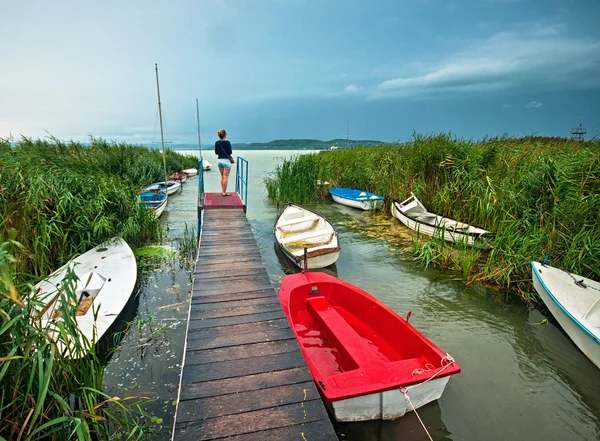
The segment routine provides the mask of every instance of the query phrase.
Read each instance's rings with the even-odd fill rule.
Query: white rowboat
[[[50,335],[56,338],[58,348],[69,358],[79,358],[85,355],[81,347],[89,348],[92,342],[97,342],[106,332],[126,305],[133,291],[137,276],[136,259],[131,249],[123,239],[114,238],[77,257],[35,286],[37,299],[44,305],[40,312],[42,326],[47,329]],[[70,266],[78,279],[74,294],[78,300],[77,305],[73,305],[72,312],[81,331],[81,341],[79,345],[73,345],[73,341],[64,342],[58,329],[57,323],[62,320],[59,300],[62,296],[65,302],[69,302],[61,284]]]
[[[182,172],[187,174],[189,176],[194,176],[198,174],[198,170],[195,168],[190,168],[182,170]]]
[[[289,203],[277,220],[275,226],[275,240],[287,258],[300,268],[304,268],[304,248],[307,248],[307,269],[324,268],[336,262],[340,253],[338,234],[330,223],[322,216],[298,205]]]
[[[600,369],[600,283],[565,271],[536,262],[531,262],[533,283],[536,290],[553,316],[571,339],[577,346],[596,366]]]
[[[484,247],[488,244],[482,243],[485,235],[490,233],[488,231],[480,228],[432,213],[428,212],[415,195],[411,193],[411,197],[402,202],[393,201],[392,206],[392,215],[409,228],[418,232],[453,243],[465,243],[472,246],[477,244]]]

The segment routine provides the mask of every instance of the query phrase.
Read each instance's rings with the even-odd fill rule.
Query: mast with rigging
[[[155,63],[156,80],[157,86],[158,101],[159,119],[160,123],[161,141],[162,148],[163,164],[165,183],[166,186],[167,179],[166,162],[165,154],[163,126],[162,117],[162,113],[160,95],[159,80],[157,63]]]

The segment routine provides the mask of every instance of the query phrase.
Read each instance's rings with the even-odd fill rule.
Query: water
[[[452,355],[462,367],[462,374],[452,377],[441,399],[417,411],[435,440],[600,440],[600,371],[574,345],[554,323],[540,324],[545,316],[517,300],[507,299],[505,293],[476,286],[465,286],[458,273],[432,268],[426,269],[411,261],[404,250],[410,246],[410,233],[388,216],[365,213],[333,204],[312,206],[338,227],[342,252],[340,258],[331,272],[371,293],[403,316],[412,310],[411,323],[443,350]],[[164,431],[155,439],[167,441],[171,429],[185,329],[187,309],[186,297],[191,289],[189,267],[172,257],[166,265],[141,273],[137,313],[120,349],[108,363],[105,385],[108,392],[119,396],[144,395],[157,400],[147,409],[163,419]],[[299,152],[267,151],[245,151],[240,154],[250,162],[248,216],[271,279],[277,284],[286,273],[295,271],[275,249],[272,230],[277,208],[267,202],[262,180],[282,158]],[[413,413],[395,421],[342,424],[335,425],[341,440],[428,440],[427,436]],[[171,197],[161,220],[169,232],[168,243],[176,247],[186,224],[196,227],[196,177],[186,182],[182,193]],[[206,191],[219,191],[219,171],[206,173]],[[229,189],[234,190],[233,171]],[[215,164],[213,154],[206,158]]]

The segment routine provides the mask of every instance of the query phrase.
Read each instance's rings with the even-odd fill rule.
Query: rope
[[[455,363],[455,359],[449,354],[447,353],[441,360],[442,368],[426,380],[418,384],[424,384],[432,380],[450,366]],[[426,369],[415,369],[412,374],[415,375],[432,370],[427,368],[428,365],[426,365]]]
[[[593,286],[587,285],[584,283],[584,279],[578,280],[575,278],[573,274],[568,271],[564,270],[562,271],[564,271],[571,277],[575,284],[585,289],[592,289],[600,292],[600,289],[596,288]]]
[[[410,399],[408,395],[408,390],[404,387],[400,388],[400,392],[404,394],[406,400],[409,404],[422,426],[430,441],[433,441],[433,439],[429,433],[426,427],[415,408]]]

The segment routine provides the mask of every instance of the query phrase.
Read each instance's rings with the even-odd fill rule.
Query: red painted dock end
[[[211,192],[209,193],[205,193],[204,205],[204,209],[222,208],[243,209],[244,205],[238,193],[234,192],[230,193],[230,196],[223,196],[218,192]]]

